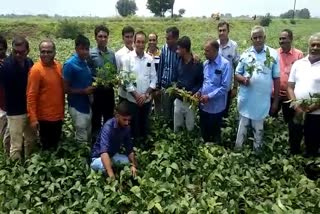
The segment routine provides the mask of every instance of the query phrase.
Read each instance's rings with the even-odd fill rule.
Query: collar
[[[85,60],[80,59],[80,58],[77,53],[74,53],[74,56],[77,62],[78,60],[79,63],[83,63],[87,61]]]
[[[281,47],[279,48],[280,54],[291,54],[292,56],[293,52],[293,48],[290,49],[289,52],[284,52],[282,48]]]
[[[101,56],[104,54],[108,54],[109,52],[109,50],[106,46],[106,51],[104,51],[100,50],[97,46],[95,49],[95,51]]]
[[[265,44],[262,50],[263,51],[259,53],[255,50],[254,46],[251,46],[249,49],[250,52],[255,52],[253,53],[259,54],[263,52],[266,52],[267,47],[268,48]]]
[[[213,64],[219,65],[220,64],[222,59],[221,60],[221,56],[219,53],[216,58],[213,60],[206,60],[206,64],[210,64],[215,63]]]
[[[114,116],[113,121],[113,128],[117,129],[118,127],[119,129],[119,126],[116,118]]]
[[[39,61],[43,67],[49,67],[47,68],[51,67],[55,67],[56,65],[56,60],[55,60],[52,62],[54,63],[49,66],[46,65],[42,63],[41,59],[39,59]]]
[[[144,52],[144,56],[143,54],[142,58],[138,57],[138,56],[135,50],[132,51],[133,56],[139,58],[139,59],[143,59],[146,58],[146,52]]]
[[[160,51],[158,47],[156,47],[156,51],[153,55],[150,51],[149,53],[149,49],[148,47],[146,52],[150,55],[153,56],[160,56]]]
[[[221,44],[220,39],[217,40],[219,44],[220,48],[225,49],[223,48],[231,47],[231,41],[228,37],[228,41],[223,47]]]

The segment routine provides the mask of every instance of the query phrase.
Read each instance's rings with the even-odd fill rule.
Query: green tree
[[[147,3],[147,9],[149,9],[155,16],[164,17],[166,12],[169,10],[171,10],[171,15],[173,18],[173,12],[174,0],[148,0]]]
[[[182,9],[179,9],[178,13],[179,13],[180,18],[181,17],[185,14],[186,10],[184,8],[180,8]]]
[[[310,11],[306,8],[301,9],[298,13],[297,11],[297,16],[302,19],[309,19],[310,17]]]
[[[116,8],[121,16],[125,17],[130,15],[134,15],[135,14],[137,9],[138,9],[134,0],[118,0],[116,4]]]

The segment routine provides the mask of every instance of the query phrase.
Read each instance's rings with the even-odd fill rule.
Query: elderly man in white
[[[320,33],[316,33],[310,37],[309,42],[309,53],[306,57],[299,60],[294,63],[291,70],[288,82],[288,95],[289,99],[295,101],[296,100],[309,99],[310,95],[319,94],[320,92]],[[308,106],[304,106],[294,102],[293,107],[295,110],[296,117],[300,115],[305,114],[305,118],[303,122],[304,135],[305,149],[305,157],[312,157],[319,156],[318,150],[320,143],[319,139],[320,127],[320,105],[316,104],[312,104]]]
[[[152,57],[145,52],[146,42],[147,37],[145,33],[139,30],[134,36],[134,50],[131,52],[124,58],[123,63],[124,72],[129,72],[129,74],[135,76],[135,81],[128,81],[125,86],[127,93],[126,97],[129,102],[129,110],[132,116],[131,127],[132,136],[135,140],[135,141],[142,138],[143,139],[147,136],[149,128],[149,116],[151,109],[151,93],[156,87],[157,78],[154,61]]]

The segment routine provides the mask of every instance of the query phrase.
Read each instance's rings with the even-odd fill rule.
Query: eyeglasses
[[[55,51],[49,50],[41,50],[40,53],[43,54],[51,54]]]

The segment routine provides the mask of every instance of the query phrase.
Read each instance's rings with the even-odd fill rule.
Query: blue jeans
[[[97,171],[101,171],[105,173],[106,171],[104,167],[102,162],[101,157],[97,158],[92,158],[92,161],[90,166],[93,170]],[[118,164],[129,164],[129,160],[127,156],[122,154],[116,153],[112,158],[112,162]]]

